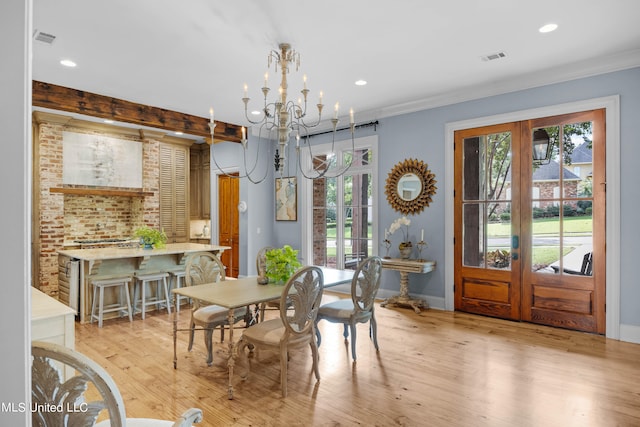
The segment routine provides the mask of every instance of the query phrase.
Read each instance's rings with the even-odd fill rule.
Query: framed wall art
[[[276,178],[275,185],[275,191],[276,221],[297,221],[297,177],[284,177],[282,178]]]
[[[85,134],[63,131],[63,184],[84,185],[90,186],[109,187],[142,188],[143,184],[142,178],[143,158],[143,142],[114,138],[102,135]]]

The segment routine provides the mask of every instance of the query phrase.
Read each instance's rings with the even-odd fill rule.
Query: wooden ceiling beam
[[[209,119],[178,112],[131,102],[88,92],[33,80],[32,91],[32,102],[33,106],[68,112],[106,119],[175,132],[180,131],[186,134],[200,136],[210,141]],[[214,142],[222,141],[241,142],[241,126],[226,123],[217,121],[214,133]]]

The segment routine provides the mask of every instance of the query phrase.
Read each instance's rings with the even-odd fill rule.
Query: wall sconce
[[[549,135],[544,128],[540,128],[533,132],[533,161],[540,163],[547,163],[550,161],[552,148]]]

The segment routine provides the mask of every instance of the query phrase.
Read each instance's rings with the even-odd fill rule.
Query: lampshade
[[[551,149],[550,138],[547,132],[544,128],[540,128],[535,130],[533,134],[533,160],[539,162],[546,161],[550,160],[551,153]]]

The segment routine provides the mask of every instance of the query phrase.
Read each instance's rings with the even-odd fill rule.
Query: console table
[[[422,308],[428,309],[428,305],[426,301],[422,299],[409,297],[409,273],[418,273],[422,274],[430,272],[435,269],[435,262],[431,261],[419,260],[386,258],[382,260],[382,267],[388,269],[399,271],[400,275],[400,294],[386,299],[381,304],[381,308],[391,304],[398,306],[405,306],[413,308],[416,313],[420,313]]]

